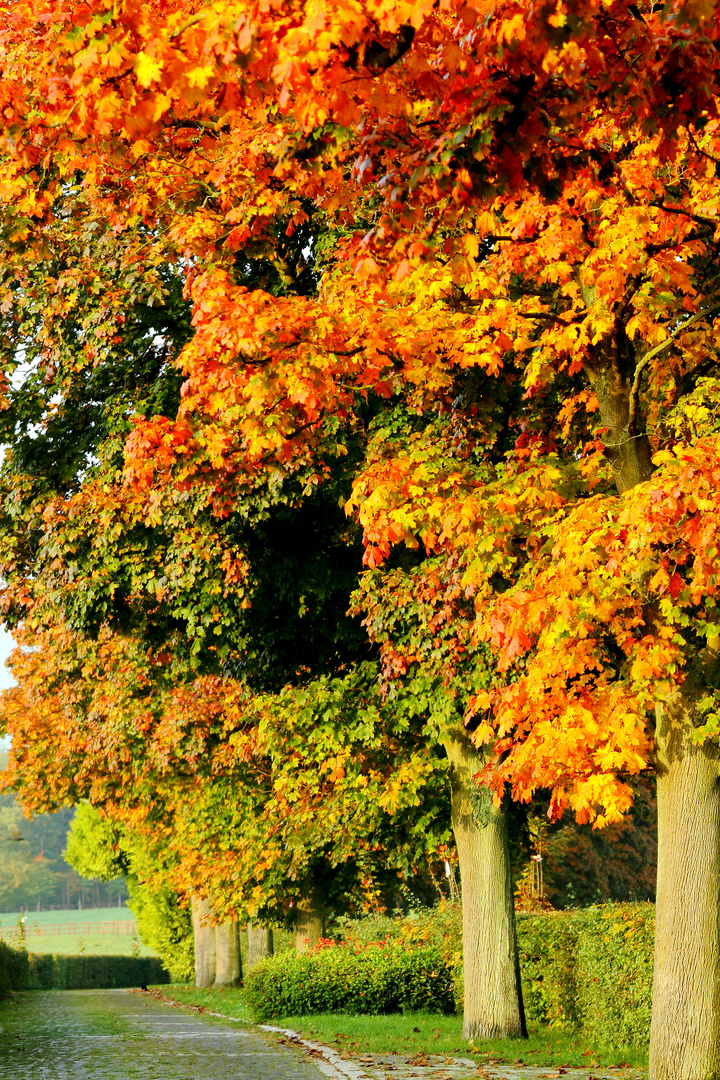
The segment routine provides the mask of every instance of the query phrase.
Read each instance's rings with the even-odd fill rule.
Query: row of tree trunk
[[[195,982],[196,988],[213,988],[217,989],[241,985],[243,976],[240,946],[240,924],[235,921],[227,921],[216,925],[212,924],[212,911],[208,900],[195,897],[192,902],[192,915],[194,942]],[[252,968],[262,959],[273,954],[273,934],[271,929],[251,924],[248,928],[248,940],[249,946],[248,967]]]
[[[211,905],[206,898],[192,897],[192,912],[196,988],[221,988],[241,985],[243,976],[240,946],[240,924],[233,920],[213,925]],[[296,907],[296,951],[301,952],[318,944],[323,935],[325,915],[325,890],[323,881],[316,877],[308,880]],[[248,937],[248,967],[252,968],[261,960],[273,954],[273,933],[271,929],[250,923],[247,927]]]
[[[719,749],[714,746],[696,746],[688,737],[689,721],[658,708],[658,751],[659,852],[651,1057],[651,1080],[708,1080],[720,1076],[720,820]],[[482,763],[466,732],[458,732],[445,743],[450,763],[453,827],[460,866],[463,902],[464,1000],[464,1037],[470,1040],[527,1036],[517,953],[506,812],[479,798],[474,778]],[[243,981],[238,922],[213,925],[209,901],[195,899],[192,908],[195,943],[195,982],[197,987],[228,987]],[[324,932],[325,892],[322,874],[309,880],[296,905],[296,948],[299,953],[317,944]],[[249,967],[273,952],[272,930],[259,926],[249,925]]]

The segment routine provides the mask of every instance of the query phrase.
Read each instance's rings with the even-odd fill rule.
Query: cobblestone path
[[[22,994],[0,1007],[0,1080],[327,1080],[329,1074],[321,1072],[301,1050],[279,1044],[277,1039],[215,1017],[199,1016],[163,1006],[146,994],[123,991],[38,991]]]

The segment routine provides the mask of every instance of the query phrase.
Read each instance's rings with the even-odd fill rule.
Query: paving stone
[[[210,1013],[197,1014],[172,1008],[143,993],[124,991],[56,991],[24,993],[1,1007],[3,1028],[0,1038],[0,1080],[322,1080],[555,1080],[642,1080],[643,1073],[636,1069],[570,1069],[481,1063],[471,1059],[419,1054],[360,1054],[352,1057],[267,1024],[262,1030]]]
[[[39,991],[23,994],[2,1006],[3,1031],[0,1037],[0,1080],[322,1080],[332,1077],[344,1080],[324,1062],[325,1068],[320,1070],[306,1053],[294,1047],[282,1046],[276,1039],[225,1020],[178,1012],[156,1002],[150,995],[123,991]]]

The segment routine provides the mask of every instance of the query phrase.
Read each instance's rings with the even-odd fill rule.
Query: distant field
[[[131,955],[137,948],[134,943],[136,935],[134,914],[125,907],[107,908],[58,911],[26,912],[25,931],[26,946],[28,951],[38,953],[86,954]],[[0,936],[10,945],[16,944],[19,912],[0,914]],[[156,955],[154,950],[140,943],[139,955]]]
[[[113,922],[123,920],[134,923],[136,917],[125,905],[121,907],[111,907],[94,909],[43,911],[38,912],[32,910],[26,911],[26,925],[35,924],[41,927],[54,924],[67,924],[71,925],[91,923]],[[20,912],[0,913],[0,931],[9,928],[16,928]]]

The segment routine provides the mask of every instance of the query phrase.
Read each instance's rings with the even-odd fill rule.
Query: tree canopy
[[[337,599],[350,596],[381,666],[372,688],[390,725],[411,714],[428,745],[443,745],[450,761],[455,832],[502,839],[502,792],[522,801],[548,789],[552,817],[567,809],[596,826],[619,820],[633,799],[629,777],[657,765],[661,834],[658,916],[658,975],[652,1058],[653,1080],[693,1079],[716,1068],[720,1011],[707,1006],[707,1033],[688,1048],[680,1015],[696,1007],[673,991],[679,948],[706,989],[720,971],[720,935],[700,948],[686,919],[693,903],[717,925],[717,883],[708,869],[720,847],[715,740],[719,727],[717,328],[718,300],[718,9],[712,0],[625,4],[610,0],[269,3],[149,3],[6,2],[0,42],[2,253],[0,304],[6,327],[6,431],[18,450],[5,464],[3,567],[7,616],[50,640],[54,664],[67,639],[135,641],[140,664],[177,658],[166,694],[191,672],[237,678],[242,693],[271,692],[267,716],[284,717],[284,695],[311,693],[315,710],[329,686],[351,685],[361,653],[356,621],[337,617]],[[320,599],[310,660],[263,687],[226,665],[250,655],[255,674],[272,619],[266,583],[292,581],[299,563]],[[272,577],[288,506],[306,547],[284,577]],[[357,580],[352,524],[345,532],[329,514],[333,497],[361,529],[366,572]],[[315,565],[308,514],[319,499],[326,547]],[[329,609],[323,558],[346,573]],[[359,714],[342,710],[338,730],[363,738]],[[278,523],[269,566],[261,551],[270,519]],[[53,476],[37,488],[32,472],[50,454]],[[16,759],[19,784],[35,752],[25,747]],[[667,870],[680,851],[692,867],[678,877]],[[496,1030],[523,1027],[518,1008]],[[7,723],[22,729],[21,709],[9,705]]]

